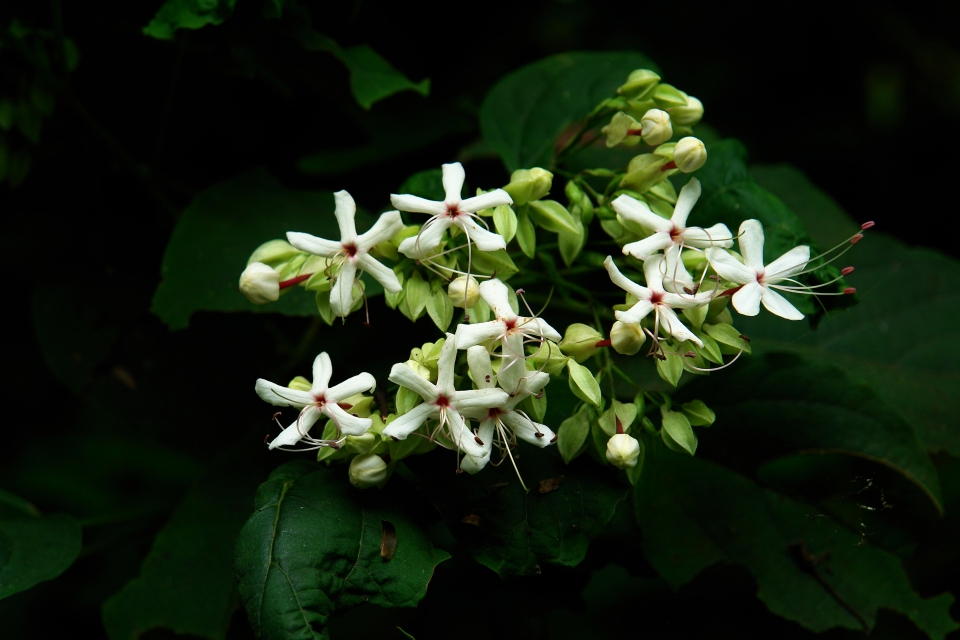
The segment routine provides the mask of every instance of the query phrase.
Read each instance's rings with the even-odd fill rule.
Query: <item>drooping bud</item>
[[[363,489],[375,486],[383,482],[387,476],[387,465],[380,456],[373,454],[363,454],[355,457],[350,463],[348,473],[351,484],[358,488]]]
[[[630,131],[641,131],[643,125],[632,117],[622,112],[617,112],[607,126],[603,127],[601,131],[606,137],[606,145],[609,149],[622,143],[625,146],[633,146],[640,143],[640,137],[635,133],[631,134]]]
[[[474,307],[480,297],[478,281],[472,276],[461,276],[451,281],[448,287],[447,294],[454,307],[466,308],[470,308]]]
[[[513,172],[511,176],[511,182],[503,188],[511,197],[515,205],[519,206],[542,198],[548,194],[552,186],[553,174],[545,169],[535,167],[531,169],[521,169]]]
[[[559,345],[560,350],[566,355],[574,358],[578,363],[582,363],[594,354],[598,350],[597,343],[604,337],[592,327],[579,323],[575,323],[568,326]]]
[[[626,82],[618,88],[617,93],[622,96],[631,99],[639,99],[654,90],[661,79],[659,75],[650,70],[644,69],[639,69],[630,73]]]
[[[617,433],[607,442],[606,453],[606,459],[617,468],[624,469],[632,468],[636,466],[638,461],[640,450],[639,442],[633,437],[624,433]]]
[[[248,300],[255,304],[263,304],[279,300],[280,287],[279,289],[280,274],[271,267],[261,262],[253,262],[240,274],[239,289]]]
[[[695,137],[689,136],[683,138],[678,141],[674,150],[673,161],[680,170],[685,173],[690,173],[701,168],[706,161],[707,157],[707,152],[702,141]]]
[[[641,119],[643,141],[647,144],[652,146],[656,146],[669,140],[673,136],[673,131],[669,114],[663,110],[657,109],[649,109]]]
[[[645,340],[645,336],[639,325],[626,323],[616,321],[611,329],[610,334],[611,345],[616,352],[625,355],[634,355],[639,351]]]
[[[687,105],[671,107],[666,109],[675,124],[685,126],[692,126],[697,124],[702,118],[704,109],[701,101],[694,97],[687,96]]]

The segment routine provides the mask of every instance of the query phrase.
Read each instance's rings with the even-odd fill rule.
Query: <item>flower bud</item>
[[[472,276],[460,276],[449,283],[447,294],[454,307],[467,308],[473,308],[479,299],[479,286],[477,280]]]
[[[610,334],[611,345],[614,350],[623,355],[634,355],[639,351],[645,340],[645,336],[638,324],[630,324],[616,321],[611,329]]]
[[[629,435],[620,433],[611,437],[607,444],[606,451],[606,459],[613,465],[618,468],[623,469],[633,468],[637,465],[640,451],[640,446],[638,441],[633,437]]]
[[[666,177],[666,172],[660,170],[668,161],[666,157],[651,153],[635,156],[628,165],[626,174],[621,181],[621,187],[626,187],[641,193],[645,192],[658,181]]]
[[[674,123],[678,125],[691,126],[696,125],[702,118],[704,109],[701,101],[694,97],[687,96],[687,106],[677,106],[666,109]]]
[[[308,380],[302,376],[297,376],[289,382],[287,386],[288,388],[297,390],[302,391],[312,391],[312,386],[309,380]]]
[[[528,362],[532,362],[537,369],[541,369],[547,373],[554,376],[559,375],[564,370],[567,362],[570,358],[562,353],[557,344],[548,340],[544,340],[533,354],[528,357]]]
[[[660,76],[652,71],[645,69],[639,69],[630,73],[626,82],[618,88],[617,93],[623,97],[635,99],[645,95],[655,89],[657,84],[660,80]]]
[[[674,150],[673,161],[682,172],[686,173],[690,173],[702,167],[706,161],[707,157],[707,152],[702,141],[694,137],[684,137],[678,141]]]
[[[642,129],[642,124],[627,114],[622,112],[618,112],[613,117],[610,123],[600,131],[606,136],[606,146],[609,148],[622,144],[626,146],[632,146],[640,143],[640,138],[634,134],[628,133],[631,131],[637,131]]]
[[[642,137],[645,143],[652,146],[656,146],[668,140],[672,137],[673,133],[670,116],[667,112],[659,109],[649,109],[641,119],[642,133]]]
[[[511,196],[514,204],[518,206],[540,199],[548,194],[552,186],[553,174],[545,169],[537,167],[530,169],[521,169],[513,172],[511,176],[511,182],[503,188]]]
[[[263,243],[253,252],[248,261],[248,266],[253,263],[258,262],[273,266],[277,266],[282,263],[287,261],[299,254],[302,253],[285,240],[277,239]]]
[[[355,457],[350,463],[348,472],[350,481],[355,487],[363,489],[378,485],[386,479],[387,475],[387,465],[380,456],[373,454],[363,454]]]
[[[567,327],[564,337],[558,345],[563,354],[574,358],[578,363],[582,363],[595,353],[598,349],[596,343],[603,339],[602,335],[593,328],[587,325],[579,323],[574,323]]]
[[[431,380],[431,373],[430,369],[426,366],[412,359],[405,362],[405,364],[415,371],[419,375],[428,381]]]
[[[347,435],[344,447],[347,451],[363,454],[367,454],[379,444],[377,436],[372,433],[368,432],[358,436]]]
[[[239,289],[248,300],[255,304],[262,304],[279,300],[279,290],[280,274],[268,265],[260,262],[253,262],[240,274]]]

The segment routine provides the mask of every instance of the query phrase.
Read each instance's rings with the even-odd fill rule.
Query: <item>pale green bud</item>
[[[261,262],[253,262],[240,274],[239,289],[248,300],[255,304],[262,304],[279,300],[280,291],[279,284],[281,275],[271,267]]]
[[[592,327],[579,323],[575,323],[568,326],[562,339],[558,346],[565,355],[572,357],[579,363],[583,362],[593,355],[598,349],[596,343],[604,337]]]
[[[622,144],[625,146],[633,146],[640,143],[640,138],[635,134],[629,132],[642,130],[642,124],[627,114],[622,112],[617,112],[607,126],[603,127],[601,131],[606,137],[606,146],[609,148]]]
[[[454,307],[467,308],[473,308],[479,299],[479,286],[477,280],[472,276],[461,276],[451,281],[448,287],[447,294]]]
[[[706,161],[707,157],[707,152],[702,141],[694,137],[686,137],[679,140],[674,149],[673,160],[679,169],[685,173],[690,173],[695,171],[702,167]]]
[[[355,487],[363,489],[375,486],[383,482],[387,476],[387,465],[380,456],[372,454],[363,454],[355,457],[350,463],[348,472],[350,481]]]
[[[660,170],[669,160],[657,154],[650,153],[636,156],[629,163],[627,173],[621,181],[621,186],[629,187],[640,193],[646,192],[654,184],[665,177],[666,173]]]
[[[611,345],[614,350],[623,355],[634,355],[639,351],[645,340],[645,336],[638,324],[623,323],[617,320],[611,329],[610,335]]]
[[[373,450],[378,445],[379,441],[377,437],[374,433],[368,432],[358,436],[346,436],[344,447],[347,451],[362,454],[366,454]]]
[[[531,169],[521,169],[513,172],[511,176],[511,182],[503,188],[511,197],[517,206],[541,199],[548,194],[552,186],[553,174],[545,169],[536,167]]]
[[[621,469],[633,468],[637,465],[640,451],[640,446],[638,441],[632,436],[625,434],[614,434],[607,443],[606,452],[606,459],[614,466]]]
[[[672,137],[673,133],[670,116],[667,112],[659,109],[649,109],[641,119],[642,131],[642,137],[645,143],[652,146],[656,146],[667,141]]]
[[[271,266],[275,266],[289,260],[300,253],[302,253],[285,240],[276,239],[266,242],[259,246],[253,253],[248,260],[248,266],[256,262],[267,264]]]
[[[544,340],[532,355],[528,356],[528,362],[532,362],[537,369],[541,369],[553,376],[560,375],[566,366],[567,362],[570,358],[562,353],[558,345],[552,341]]]
[[[431,370],[427,367],[419,362],[415,360],[411,359],[406,362],[407,367],[408,366],[419,375],[428,381],[431,380]]]
[[[672,107],[666,109],[674,123],[678,125],[689,126],[693,126],[700,122],[704,111],[702,102],[696,98],[687,96],[687,105]]]
[[[288,388],[301,391],[312,391],[312,386],[309,380],[302,376],[296,376],[287,386]]]
[[[639,69],[630,73],[626,82],[618,88],[617,93],[622,96],[633,99],[638,99],[655,90],[657,85],[661,79],[659,75],[648,69]]]

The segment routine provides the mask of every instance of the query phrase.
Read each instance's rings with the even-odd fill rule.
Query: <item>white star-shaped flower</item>
[[[368,373],[358,374],[333,387],[328,387],[332,372],[332,365],[327,352],[317,355],[313,365],[313,382],[310,392],[281,386],[263,379],[257,379],[255,390],[263,400],[275,406],[290,406],[301,410],[299,418],[270,442],[269,449],[292,445],[306,438],[313,444],[321,445],[329,443],[308,439],[308,432],[322,415],[329,417],[337,427],[338,431],[346,435],[362,435],[370,428],[373,420],[348,414],[338,403],[351,396],[361,393],[373,391],[376,385],[374,377]]]
[[[738,242],[745,264],[741,263],[726,251],[716,248],[706,250],[705,254],[712,268],[724,279],[742,285],[732,298],[733,307],[742,315],[753,316],[758,314],[760,302],[771,312],[788,320],[802,320],[804,315],[773,289],[789,290],[798,288],[807,289],[791,278],[803,271],[810,258],[810,247],[803,245],[795,247],[767,265],[763,264],[764,233],[761,223],[756,220],[746,220],[741,224]],[[794,283],[797,287],[777,284],[784,281]]]
[[[653,231],[653,235],[638,241],[629,243],[623,247],[623,253],[644,260],[655,253],[679,245],[701,248],[711,247],[732,247],[731,231],[721,222],[707,229],[686,226],[688,216],[701,194],[701,187],[697,178],[692,178],[681,190],[671,219],[667,220],[650,210],[647,204],[623,194],[613,201],[612,206],[621,217]]]
[[[424,378],[405,363],[395,364],[390,371],[389,380],[420,395],[424,401],[386,426],[382,434],[398,440],[405,439],[429,419],[439,419],[439,429],[460,450],[474,456],[482,456],[483,451],[481,442],[465,423],[461,412],[477,410],[485,411],[493,407],[502,406],[508,399],[508,395],[502,390],[491,388],[457,391],[454,386],[454,372],[457,350],[454,334],[447,333],[438,362],[438,382],[434,384]]]
[[[336,204],[335,213],[340,228],[341,238],[340,242],[323,239],[301,232],[287,232],[287,238],[291,245],[303,251],[333,260],[339,258],[340,270],[332,287],[330,298],[331,309],[336,316],[345,317],[353,305],[353,285],[358,271],[366,271],[390,293],[397,293],[403,289],[394,271],[385,266],[368,254],[376,244],[391,240],[404,226],[398,211],[390,211],[382,214],[374,225],[364,234],[357,235],[355,223],[356,205],[351,195],[343,190],[334,194]]]
[[[477,211],[506,204],[512,204],[512,199],[506,191],[499,189],[463,200],[460,196],[466,173],[460,163],[442,164],[442,181],[445,193],[444,202],[432,201],[413,195],[391,195],[391,202],[398,210],[431,214],[431,218],[423,225],[418,235],[404,240],[399,247],[400,252],[413,259],[422,259],[440,244],[444,232],[453,225],[463,230],[471,243],[482,251],[493,251],[507,248],[503,237],[484,228],[475,221]]]
[[[480,295],[493,311],[495,319],[484,323],[458,325],[456,332],[457,349],[465,349],[493,339],[500,339],[502,347],[501,352],[502,359],[498,377],[501,388],[512,394],[518,392],[522,378],[529,373],[525,368],[524,339],[528,338],[541,343],[544,339],[559,341],[563,338],[555,329],[538,317],[526,317],[517,315],[510,306],[507,286],[498,279],[492,279],[479,284]]]
[[[543,448],[555,442],[557,437],[549,427],[533,421],[524,413],[514,408],[527,397],[538,394],[550,380],[550,376],[544,372],[531,372],[530,376],[522,380],[520,389],[500,406],[484,410],[464,410],[463,416],[480,421],[477,436],[481,439],[483,452],[481,456],[466,454],[460,466],[469,473],[476,473],[488,463],[495,440],[499,443],[505,454],[512,457],[510,450],[516,443],[517,438]],[[479,389],[493,388],[496,384],[492,370],[490,355],[484,346],[473,346],[468,349],[468,364],[475,383]]]
[[[666,271],[665,258],[659,254],[644,260],[644,273],[647,286],[640,286],[623,275],[615,265],[611,256],[607,257],[604,263],[612,282],[617,286],[639,299],[628,311],[615,311],[617,320],[630,324],[637,324],[651,312],[655,312],[655,328],[653,335],[660,329],[680,341],[688,340],[702,347],[702,341],[681,323],[673,308],[696,308],[708,303],[713,295],[709,293],[699,293],[695,295],[681,295],[665,291],[663,284],[663,275]]]

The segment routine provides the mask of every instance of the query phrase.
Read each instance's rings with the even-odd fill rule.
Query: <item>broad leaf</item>
[[[198,29],[208,25],[218,25],[231,15],[237,0],[166,0],[149,23],[143,30],[143,34],[157,39],[166,40],[173,39],[176,29]]]
[[[55,578],[66,570],[76,559],[80,551],[82,534],[80,526],[72,517],[62,514],[39,516],[13,514],[0,520],[0,599],[28,589],[38,583]],[[23,502],[6,493],[5,503],[18,505],[25,508]]]

